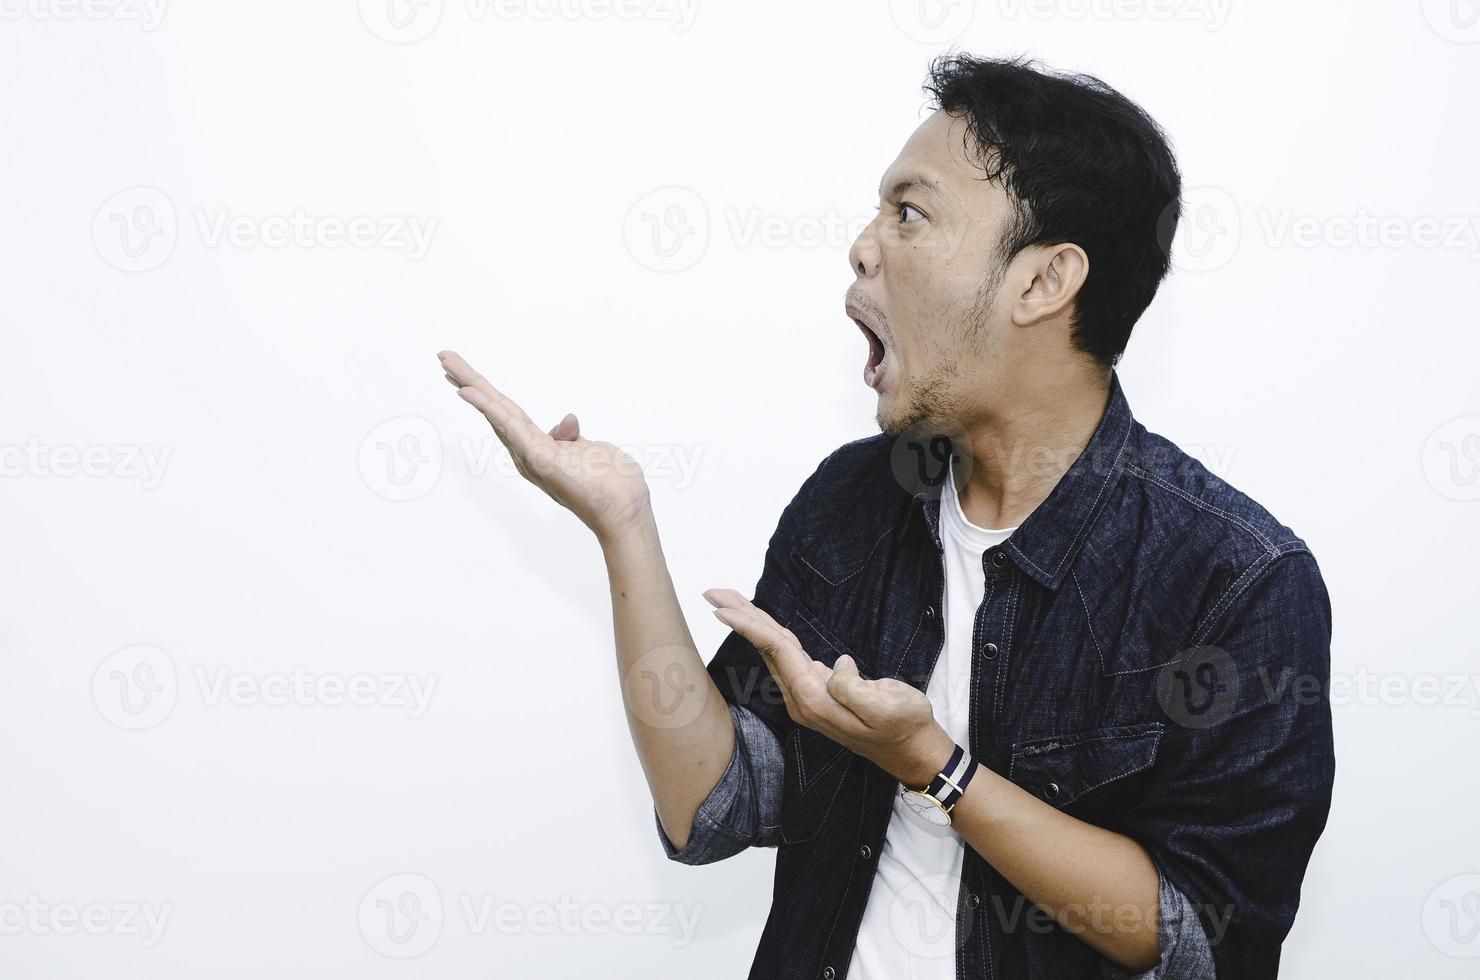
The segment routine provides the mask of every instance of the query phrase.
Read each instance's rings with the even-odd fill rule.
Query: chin
[[[952,400],[943,379],[934,378],[906,385],[901,393],[881,394],[876,412],[876,422],[881,432],[895,439],[908,430],[915,430],[917,434],[954,434],[962,429]]]
[[[892,396],[881,396],[876,413],[876,422],[881,432],[891,438],[896,438],[926,417],[926,413],[922,412],[912,403],[900,404],[898,399]]]

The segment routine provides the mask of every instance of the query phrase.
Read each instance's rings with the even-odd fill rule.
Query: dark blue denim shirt
[[[1329,809],[1335,767],[1329,701],[1330,602],[1316,561],[1303,541],[1259,505],[1134,419],[1113,370],[1107,407],[1088,445],[1045,500],[1002,545],[983,554],[986,584],[973,639],[969,749],[985,765],[1061,811],[1136,839],[1149,851],[1161,875],[1163,967],[1175,956],[1202,963],[1210,949],[1218,976],[1232,980],[1276,976],[1281,943],[1291,927],[1306,866]],[[725,775],[702,806],[683,851],[662,840],[674,860],[704,864],[755,845],[778,846],[772,908],[749,976],[755,979],[845,978],[898,783],[880,768],[790,719],[774,681],[748,641],[732,632],[707,668],[737,719],[737,748]],[[843,446],[824,460],[783,513],[768,550],[754,601],[791,629],[811,656],[829,664],[846,651],[867,677],[897,676],[924,691],[944,639],[939,498],[927,473],[915,484],[896,440],[878,436]],[[957,905],[957,975],[964,978],[1113,977],[1118,972],[1071,931],[1048,921],[968,846]],[[1184,913],[1203,927],[1186,950],[1168,949]]]

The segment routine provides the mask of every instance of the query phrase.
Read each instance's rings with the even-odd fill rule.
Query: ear
[[[1077,245],[1070,243],[1034,248],[1034,262],[1027,270],[1031,278],[1013,306],[1012,319],[1016,326],[1028,326],[1067,312],[1087,279],[1089,263],[1086,253]]]

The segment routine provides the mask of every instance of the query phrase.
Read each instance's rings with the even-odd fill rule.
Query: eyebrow
[[[897,197],[911,188],[920,187],[930,191],[939,196],[945,196],[944,192],[938,182],[922,175],[907,175],[896,180],[890,189],[888,197]],[[885,196],[882,183],[879,190],[880,198]]]

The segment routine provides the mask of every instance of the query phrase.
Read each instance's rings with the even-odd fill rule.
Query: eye
[[[924,219],[924,214],[917,208],[913,205],[906,202],[900,205],[898,209],[899,216],[901,223],[908,223],[912,221]]]

